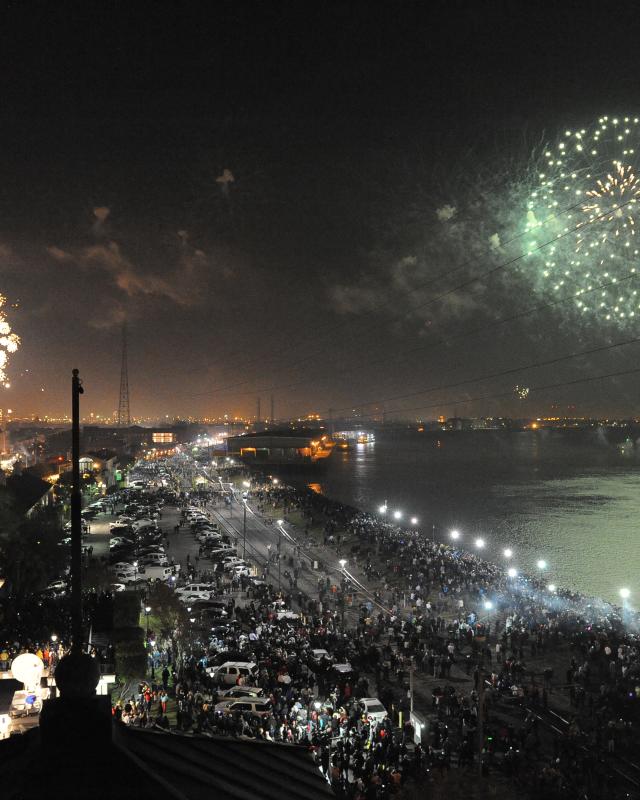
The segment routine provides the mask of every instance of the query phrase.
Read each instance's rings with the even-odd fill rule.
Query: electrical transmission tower
[[[122,330],[122,355],[118,415],[117,422],[118,426],[130,426],[131,422],[130,415],[128,373],[127,354],[127,331],[125,323]]]

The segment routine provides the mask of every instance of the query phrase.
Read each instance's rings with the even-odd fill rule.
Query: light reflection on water
[[[430,536],[432,522],[443,537],[450,528],[458,528],[469,543],[478,535],[487,539],[486,555],[499,560],[503,547],[514,548],[513,566],[535,573],[537,560],[543,558],[550,564],[546,573],[551,581],[616,601],[619,587],[629,586],[637,599],[640,595],[640,558],[638,528],[640,520],[640,473],[638,469],[638,449],[631,443],[620,445],[601,430],[581,432],[569,431],[488,432],[441,434],[439,438],[418,434],[399,436],[377,435],[376,443],[336,454],[321,479],[324,493],[358,507],[373,511],[387,498],[390,511],[401,509],[406,516],[417,516]]]

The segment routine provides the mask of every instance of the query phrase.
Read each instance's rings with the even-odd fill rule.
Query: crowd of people
[[[267,563],[258,579],[227,578],[190,561],[182,576],[208,580],[229,597],[228,616],[214,638],[203,633],[192,638],[189,648],[178,655],[168,641],[155,641],[149,678],[114,705],[114,716],[129,725],[288,743],[309,748],[338,797],[375,800],[393,795],[409,782],[447,773],[454,766],[471,770],[479,761],[485,772],[498,771],[527,790],[549,798],[597,797],[608,781],[626,793],[632,785],[613,777],[617,758],[633,759],[640,699],[640,650],[636,617],[600,600],[561,589],[551,590],[540,580],[526,576],[510,577],[501,567],[455,547],[330,500],[318,493],[272,482],[253,482],[252,501],[265,518],[283,517],[296,544],[290,551],[290,572],[283,589],[276,589]],[[258,713],[222,709],[226,688],[212,670],[226,660],[256,663],[255,677],[246,680],[269,705]],[[319,561],[317,591],[306,594],[297,586],[297,570]],[[386,712],[371,717],[361,699],[375,697]],[[340,575],[322,565],[347,558],[350,570]],[[40,648],[44,662],[54,663],[58,648]],[[0,670],[16,654],[0,647]]]

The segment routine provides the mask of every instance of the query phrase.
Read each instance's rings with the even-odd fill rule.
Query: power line
[[[637,337],[608,345],[604,345],[573,353],[555,357],[547,360],[534,362],[526,365],[510,368],[481,376],[432,387],[408,393],[370,401],[360,402],[337,408],[333,408],[334,411],[340,411],[349,408],[358,407],[405,399],[436,391],[446,390],[469,384],[482,382],[486,380],[491,380],[526,370],[541,368],[565,361],[580,357],[608,351],[631,344],[640,342],[640,337]]]
[[[470,265],[479,261],[482,256],[478,255],[466,260],[452,270],[445,271],[423,283],[397,294],[393,300],[386,299],[363,312],[361,319],[397,302],[398,297],[410,296],[433,285],[444,278],[454,275]],[[327,330],[333,334],[346,326],[357,324],[358,320],[346,319],[340,323],[329,323],[316,329],[313,338]],[[582,205],[581,201],[550,215],[537,225],[536,229]],[[237,365],[233,368],[244,368],[263,361],[265,356],[261,354]],[[222,358],[200,365],[196,368],[188,368],[185,372],[197,372],[220,363]],[[504,242],[504,246],[531,234],[534,229],[530,229],[519,233]],[[487,275],[513,263],[509,261],[485,274],[479,276],[471,282],[483,279]],[[568,234],[564,233],[529,252],[534,252]],[[421,304],[404,312],[400,318],[406,317],[426,304]],[[305,356],[302,360],[293,364],[302,363],[324,351],[318,351],[314,354]],[[293,346],[298,347],[312,340],[311,336]],[[434,302],[459,288],[455,288],[434,299]],[[244,351],[235,351],[224,358],[228,359]],[[602,214],[592,220],[591,224],[606,215]],[[515,259],[516,261],[528,254],[523,254]],[[462,289],[468,284],[464,283]]]
[[[568,387],[582,383],[590,382],[640,373],[640,367],[632,369],[575,379],[576,380],[567,381],[533,387],[529,387],[529,392],[539,392],[552,389]],[[512,390],[498,393],[482,395],[468,398],[460,398],[446,402],[450,405],[459,405],[493,399],[500,399],[508,396],[512,397]],[[417,406],[411,408],[405,409],[400,408],[387,410],[387,414],[400,412],[405,413],[412,411],[425,410],[441,407],[444,402],[440,402]],[[360,415],[363,417],[369,417],[374,416],[373,412]]]
[[[419,310],[428,307],[450,295],[489,277],[511,266],[534,253],[539,251],[574,233],[576,229],[572,228],[559,234],[552,239],[546,241],[506,261],[491,268],[480,275],[472,277],[432,298],[411,308],[402,314],[401,319]],[[326,352],[326,346],[321,349],[307,354],[302,358],[289,364],[284,368],[290,368],[298,366]],[[217,393],[252,382],[249,379],[212,390],[210,394]],[[607,210],[596,216],[590,221],[590,225],[609,216],[610,212]],[[630,199],[618,205],[619,209],[636,202],[634,198]],[[412,292],[418,291],[420,287],[416,287]],[[261,356],[253,360],[261,360]],[[201,393],[205,396],[210,393]]]
[[[445,337],[411,349],[363,362],[358,363],[339,372],[324,373],[324,377],[331,378],[337,375],[348,373],[368,367],[383,364],[393,357],[396,364],[399,357],[403,359],[418,352],[422,352],[458,340],[479,334],[536,313],[588,295],[613,286],[617,286],[626,281],[640,278],[640,274],[633,268],[631,272],[620,278],[616,278],[588,289],[580,290],[573,294],[490,322],[471,330]],[[294,382],[286,384],[275,384],[235,393],[236,394],[253,394],[257,391],[262,392],[290,389],[302,385],[308,385],[308,378],[303,378]],[[247,380],[206,392],[174,394],[172,396],[193,397],[210,396],[214,394],[233,391],[239,386],[245,385],[252,381]]]

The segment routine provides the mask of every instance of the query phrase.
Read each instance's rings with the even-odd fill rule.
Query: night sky
[[[131,408],[133,416],[254,414],[258,394],[265,417],[273,393],[278,417],[353,408],[386,409],[391,416],[430,417],[443,414],[637,414],[639,374],[534,392],[521,402],[511,390],[515,384],[534,387],[636,368],[640,343],[468,384],[460,382],[636,337],[636,330],[575,319],[568,306],[555,307],[497,327],[486,327],[498,319],[544,302],[522,263],[459,289],[454,287],[523,252],[520,240],[492,253],[489,238],[499,232],[501,243],[518,234],[518,187],[525,183],[532,150],[570,125],[583,125],[605,114],[640,113],[637,4],[624,2],[237,3],[35,3],[3,1],[0,13],[0,266],[8,319],[23,343],[6,370],[11,383],[0,404],[19,415],[67,413],[71,369],[78,366],[86,386],[82,409],[106,415],[117,409],[122,321],[128,319]],[[452,209],[463,235],[452,237],[446,208]],[[421,389],[457,383],[458,387],[417,395]]]

